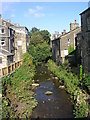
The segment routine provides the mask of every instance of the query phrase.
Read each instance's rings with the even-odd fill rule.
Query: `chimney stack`
[[[79,25],[75,19],[74,23],[70,23],[70,31],[75,29],[79,27]]]
[[[77,21],[75,19],[75,25]]]
[[[5,20],[9,23],[11,23],[11,20],[9,19]]]
[[[66,32],[65,28],[63,31],[64,35]]]

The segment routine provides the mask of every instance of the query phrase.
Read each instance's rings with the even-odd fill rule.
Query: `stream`
[[[53,74],[49,71],[45,65],[45,63],[42,63],[42,64],[38,66],[36,72],[34,80],[35,80],[35,83],[39,83],[41,85],[35,89],[35,97],[38,102],[38,106],[34,109],[32,113],[31,118],[73,118],[73,106],[71,101],[70,98],[69,93],[68,95],[64,88],[59,88],[59,82],[58,82],[59,80],[55,78]],[[51,91],[52,93],[51,95],[47,95],[44,93],[48,91]]]

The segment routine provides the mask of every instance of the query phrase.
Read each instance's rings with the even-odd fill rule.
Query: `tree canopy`
[[[33,58],[34,63],[37,65],[39,62],[44,61],[49,57],[51,57],[51,49],[48,43],[49,43],[50,39],[50,33],[46,30],[42,30],[41,32],[38,28],[38,30],[35,28],[36,31],[33,32],[30,39],[29,52],[32,56]]]

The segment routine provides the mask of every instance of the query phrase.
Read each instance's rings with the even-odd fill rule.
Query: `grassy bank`
[[[73,112],[75,117],[77,118],[86,117],[88,116],[88,104],[86,102],[86,95],[83,90],[80,89],[79,86],[80,83],[78,78],[77,76],[72,74],[72,72],[70,72],[70,70],[68,66],[69,65],[56,66],[56,64],[51,60],[49,60],[47,64],[49,70],[53,73],[54,73],[54,75],[58,77],[64,85],[66,90],[70,95],[71,97],[74,101],[74,108]]]
[[[0,81],[0,120],[2,117],[2,91],[1,80]]]
[[[33,96],[34,96],[34,92],[32,90],[32,83],[34,82],[33,79],[35,72],[35,66],[33,65],[32,58],[27,52],[26,54],[24,54],[23,58],[23,62],[22,66],[15,71],[12,75],[5,77],[2,79],[2,93],[3,97],[2,106],[2,117],[5,118],[29,118],[32,112],[32,109],[37,105],[37,101],[35,100]]]

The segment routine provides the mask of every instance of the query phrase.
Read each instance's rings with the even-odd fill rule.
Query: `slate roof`
[[[81,13],[79,14],[81,15],[90,10],[90,7]]]

